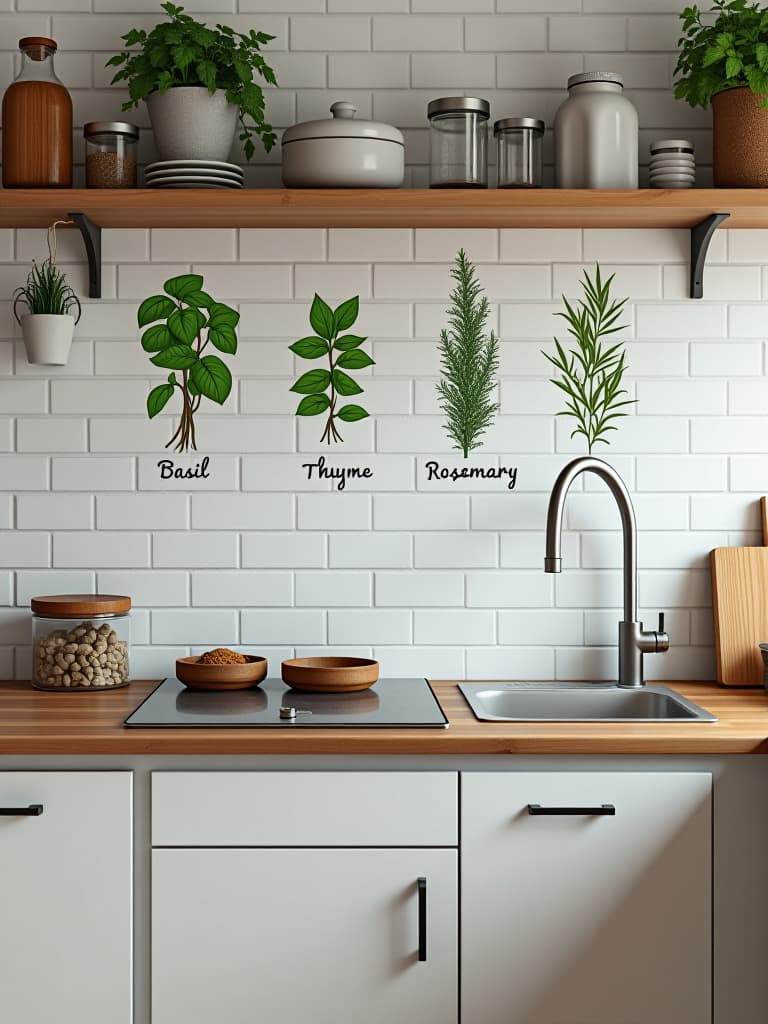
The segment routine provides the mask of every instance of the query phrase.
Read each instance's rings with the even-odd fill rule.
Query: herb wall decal
[[[485,332],[489,311],[488,301],[476,279],[475,270],[462,248],[458,253],[451,273],[457,284],[450,297],[453,304],[448,311],[449,328],[441,331],[439,347],[443,375],[437,385],[440,406],[446,417],[445,431],[466,459],[470,452],[482,445],[481,437],[491,425],[500,406],[492,401],[499,363],[498,342],[492,330],[487,337]]]
[[[183,403],[179,425],[167,445],[179,453],[197,449],[194,417],[200,407],[203,397],[222,405],[231,392],[232,380],[230,371],[222,359],[213,354],[203,355],[209,345],[225,354],[234,355],[237,350],[237,337],[235,329],[239,321],[239,313],[222,303],[217,302],[203,290],[204,277],[189,274],[173,278],[164,283],[165,294],[150,296],[139,306],[138,327],[148,327],[141,337],[142,348],[152,354],[150,361],[156,366],[179,372],[171,372],[165,383],[154,388],[147,397],[147,411],[150,419],[160,414],[178,389]]]
[[[316,334],[302,338],[289,347],[299,357],[309,360],[323,359],[328,365],[305,372],[290,390],[303,396],[296,410],[296,416],[314,416],[328,413],[324,430],[320,440],[329,443],[343,441],[335,421],[354,422],[369,416],[368,412],[359,404],[344,404],[337,408],[340,399],[363,393],[363,388],[344,370],[357,370],[373,365],[375,361],[360,347],[368,338],[345,333],[356,321],[359,310],[359,297],[354,297],[344,302],[334,310],[316,294],[310,310],[310,325]]]
[[[623,329],[623,325],[617,323],[628,299],[614,300],[609,296],[614,274],[603,282],[598,264],[593,281],[585,270],[582,285],[584,297],[574,308],[563,295],[565,311],[554,314],[566,320],[569,334],[576,340],[576,347],[566,351],[558,339],[554,339],[556,354],[543,353],[559,374],[550,381],[567,395],[566,408],[556,415],[575,418],[576,426],[570,436],[582,435],[586,439],[589,454],[597,443],[609,444],[606,434],[617,429],[612,421],[627,414],[622,409],[635,401],[624,397],[629,393],[621,385],[626,368],[625,353],[621,342],[604,347],[601,340]]]

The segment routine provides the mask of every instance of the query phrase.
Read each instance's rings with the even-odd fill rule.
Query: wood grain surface
[[[768,547],[724,547],[713,549],[711,557],[715,645],[718,681],[725,686],[763,686],[763,662],[757,644],[768,641]]]
[[[768,227],[768,197],[763,189],[617,190],[562,190],[552,189],[490,190],[368,189],[314,190],[290,189],[196,190],[16,189],[0,193],[0,227],[43,227],[74,212],[84,212],[100,227],[555,227],[649,228],[692,227],[714,212],[729,212],[728,228]]]
[[[135,681],[126,689],[104,693],[53,694],[33,691],[26,681],[0,683],[0,755],[156,754],[161,755],[291,755],[578,754],[739,754],[768,753],[768,696],[763,691],[726,689],[711,683],[666,683],[719,718],[717,723],[668,722],[628,724],[483,723],[476,721],[454,681],[433,682],[433,687],[450,722],[449,729],[313,729],[301,730],[261,729],[123,729],[122,722],[159,681]]]

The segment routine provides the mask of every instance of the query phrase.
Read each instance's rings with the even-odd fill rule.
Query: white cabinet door
[[[130,1024],[132,1011],[132,776],[130,772],[0,772],[0,1019],[15,1024]]]
[[[711,1020],[711,775],[703,773],[465,773],[462,779],[462,1020],[468,1024],[704,1024]],[[528,805],[538,805],[539,813],[530,813]],[[580,809],[599,813],[563,813]]]
[[[457,854],[455,850],[298,849],[155,849],[152,866],[152,1024],[255,1024],[398,1024],[450,1024],[457,1021]],[[426,899],[420,901],[418,879],[426,879]],[[427,959],[419,960],[421,923],[422,953]]]

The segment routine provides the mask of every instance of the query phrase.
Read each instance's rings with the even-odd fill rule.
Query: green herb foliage
[[[691,106],[707,107],[715,94],[732,88],[746,87],[762,98],[762,106],[768,106],[768,10],[759,3],[751,3],[746,0],[715,0],[709,13],[717,13],[717,17],[704,23],[698,6],[686,6],[681,15],[683,35],[679,41],[680,52],[676,68],[675,97],[685,99]]]
[[[30,314],[68,315],[75,308],[77,312],[76,323],[81,319],[81,305],[72,287],[67,283],[65,275],[56,265],[50,257],[40,264],[34,262],[25,285],[16,289],[13,296],[14,317],[19,321],[17,308],[20,301],[26,305]]]
[[[609,444],[606,434],[617,429],[612,421],[627,414],[621,409],[635,401],[622,397],[629,393],[621,386],[625,368],[625,352],[620,342],[604,348],[601,339],[624,329],[617,323],[628,299],[612,300],[610,294],[613,275],[603,282],[598,264],[593,281],[585,270],[582,285],[584,297],[574,308],[563,295],[566,311],[554,314],[566,320],[569,334],[576,340],[576,347],[566,351],[558,339],[554,339],[556,354],[543,353],[559,374],[550,381],[567,395],[566,408],[556,415],[572,417],[577,424],[570,436],[584,435],[590,455],[597,443]]]
[[[360,404],[349,403],[336,407],[340,399],[362,394],[364,389],[345,371],[363,369],[374,364],[374,360],[360,348],[368,338],[346,333],[356,321],[359,311],[359,297],[354,297],[344,302],[334,310],[316,294],[310,310],[310,324],[315,334],[302,338],[289,347],[296,355],[307,360],[324,359],[328,368],[317,368],[303,373],[290,390],[303,396],[295,413],[299,416],[313,416],[328,413],[321,441],[329,443],[343,441],[335,421],[354,422],[368,417],[368,412]]]
[[[161,8],[171,20],[156,25],[150,32],[133,29],[122,37],[126,47],[139,47],[138,51],[124,50],[110,59],[106,66],[120,67],[111,82],[128,82],[130,100],[122,105],[124,110],[135,107],[152,92],[164,93],[174,86],[205,86],[212,95],[217,89],[225,91],[227,100],[238,106],[242,140],[246,156],[249,160],[255,151],[253,136],[260,136],[266,152],[270,151],[276,140],[272,127],[264,121],[265,105],[263,91],[253,80],[255,73],[272,85],[276,84],[275,74],[260,54],[261,47],[272,40],[274,36],[252,30],[246,34],[237,32],[225,25],[217,25],[215,29],[196,21],[172,3],[162,3]]]
[[[203,290],[203,277],[191,274],[176,277],[164,282],[164,294],[153,295],[142,302],[137,315],[139,328],[147,328],[141,336],[142,349],[151,354],[150,360],[153,365],[171,370],[166,382],[154,388],[147,397],[147,411],[150,418],[159,415],[178,389],[182,400],[182,412],[178,427],[165,447],[180,452],[197,449],[194,418],[204,397],[221,406],[231,393],[232,381],[230,370],[218,355],[202,353],[210,346],[223,354],[234,355],[237,350],[236,329],[240,314],[225,304],[217,302]]]
[[[486,336],[486,325],[489,313],[488,301],[476,279],[475,269],[462,248],[458,253],[451,273],[457,284],[449,297],[453,305],[448,311],[449,328],[441,331],[439,346],[442,376],[437,385],[440,406],[446,417],[445,431],[465,458],[483,443],[480,439],[492,423],[499,407],[492,399],[497,384],[496,377],[499,365],[498,342],[493,332]]]

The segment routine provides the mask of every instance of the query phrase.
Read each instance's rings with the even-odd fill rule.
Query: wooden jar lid
[[[127,596],[103,594],[99,595],[85,594],[71,594],[67,595],[50,595],[32,598],[30,604],[31,609],[34,613],[51,618],[77,618],[82,617],[125,614],[131,609],[131,599]]]

